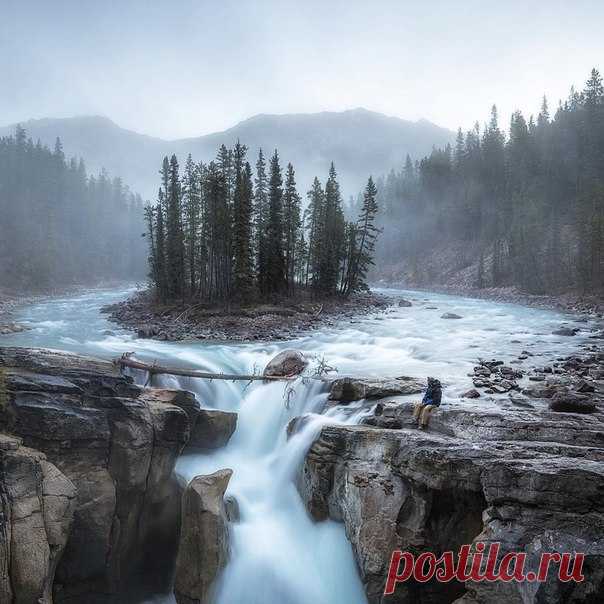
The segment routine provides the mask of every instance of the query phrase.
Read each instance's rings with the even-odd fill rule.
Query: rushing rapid
[[[394,298],[404,296],[413,302],[412,308],[393,306],[385,312],[341,321],[293,341],[240,344],[200,342],[164,342],[140,339],[112,324],[99,311],[101,306],[117,301],[133,291],[95,290],[81,295],[46,301],[25,308],[17,319],[31,329],[22,333],[0,337],[0,345],[41,346],[106,357],[134,351],[139,358],[216,372],[245,373],[260,372],[271,357],[284,348],[297,348],[346,374],[388,376],[438,377],[444,384],[444,404],[466,404],[458,397],[471,383],[467,375],[478,357],[495,357],[508,362],[527,349],[539,365],[577,348],[584,336],[565,338],[552,335],[553,330],[575,318],[554,312],[422,292],[383,290]],[[341,525],[332,521],[316,523],[309,518],[294,482],[304,456],[323,424],[331,422],[356,423],[368,409],[366,405],[320,414],[327,395],[321,382],[298,380],[292,384],[212,381],[164,376],[155,378],[154,385],[184,388],[195,393],[203,407],[238,412],[237,430],[226,447],[213,453],[182,456],[175,469],[183,481],[227,467],[234,471],[227,493],[237,499],[241,519],[231,526],[231,559],[217,586],[217,604],[308,604],[362,604],[366,601],[350,547]],[[311,419],[288,440],[285,428],[294,417],[309,414]],[[440,317],[449,311],[463,318],[449,321]]]

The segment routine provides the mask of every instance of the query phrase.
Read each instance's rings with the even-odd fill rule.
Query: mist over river
[[[443,382],[443,405],[509,406],[507,396],[470,402],[459,397],[472,386],[469,374],[479,357],[500,359],[508,365],[525,350],[533,354],[519,368],[544,365],[579,348],[589,334],[589,323],[576,322],[578,318],[552,311],[430,293],[387,289],[378,290],[393,298],[393,306],[384,311],[340,321],[295,340],[285,342],[221,343],[201,341],[165,342],[138,338],[108,320],[99,308],[127,297],[135,288],[92,290],[81,294],[39,302],[21,310],[15,318],[30,329],[24,332],[0,337],[0,345],[54,348],[111,359],[125,352],[134,352],[139,359],[215,372],[244,373],[259,372],[276,353],[287,348],[297,348],[347,375],[437,377]],[[241,520],[231,525],[231,559],[217,587],[217,604],[360,604],[367,602],[342,525],[331,521],[316,523],[311,520],[295,487],[295,476],[305,454],[323,424],[330,422],[356,423],[371,407],[362,403],[320,414],[327,395],[322,382],[297,380],[288,392],[282,383],[237,383],[162,376],[154,378],[153,385],[182,388],[195,392],[202,406],[238,412],[238,428],[226,447],[211,454],[182,456],[176,470],[183,482],[225,467],[234,471],[227,493],[237,498]],[[292,417],[312,414],[305,427],[288,440],[285,429]],[[575,338],[551,335],[563,322],[582,329]],[[455,313],[463,318],[449,321],[440,317],[445,313]],[[411,299],[412,307],[398,307],[398,298]],[[152,602],[172,602],[171,597],[159,595]],[[145,383],[146,375],[133,375],[138,382]]]

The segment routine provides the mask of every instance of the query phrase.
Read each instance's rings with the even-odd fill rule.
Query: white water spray
[[[305,383],[299,379],[293,386],[293,396],[288,396],[282,383],[256,384],[243,391],[239,409],[238,427],[227,447],[209,455],[187,455],[178,460],[177,473],[187,481],[199,474],[207,474],[226,467],[235,470],[226,494],[236,497],[240,511],[240,521],[231,526],[231,560],[220,580],[217,592],[217,604],[265,604],[270,601],[285,604],[331,604],[338,603],[363,604],[366,600],[356,569],[350,545],[341,526],[331,521],[316,523],[311,520],[296,489],[295,480],[304,456],[323,425],[330,422],[355,421],[334,415],[330,418],[316,414],[325,404],[326,395],[320,382]],[[300,430],[288,439],[285,429],[291,418],[311,414]],[[203,401],[205,387],[201,384],[201,392],[197,391],[199,398]]]

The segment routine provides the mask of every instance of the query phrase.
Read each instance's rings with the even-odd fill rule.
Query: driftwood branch
[[[195,378],[210,379],[219,379],[233,381],[285,381],[294,380],[299,376],[287,376],[283,377],[277,376],[266,376],[259,374],[250,375],[219,373],[206,372],[202,371],[186,369],[167,367],[154,364],[150,364],[135,360],[125,354],[124,356],[114,360],[114,364],[122,368],[127,367],[142,370],[147,372],[151,375],[158,374],[165,374]]]

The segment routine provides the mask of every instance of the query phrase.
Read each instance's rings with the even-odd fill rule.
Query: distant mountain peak
[[[196,161],[209,161],[215,158],[219,145],[232,146],[238,139],[249,147],[248,155],[253,165],[259,148],[269,151],[278,148],[283,165],[290,161],[294,166],[299,190],[302,195],[309,187],[315,175],[325,180],[331,161],[335,162],[344,196],[355,194],[363,187],[369,174],[378,175],[401,168],[407,154],[418,159],[429,153],[434,145],[440,146],[453,141],[455,134],[426,120],[409,121],[361,107],[338,111],[325,111],[317,113],[257,114],[221,132],[190,138],[167,141],[122,128],[105,115],[85,115],[69,118],[30,120],[22,124],[32,138],[52,146],[57,136],[61,138],[66,156],[83,157],[92,173],[104,168],[113,176],[121,176],[126,184],[147,198],[154,199],[157,191],[158,172],[163,156],[175,153],[182,162],[190,152]],[[14,125],[0,129],[0,136],[14,133]]]

